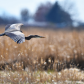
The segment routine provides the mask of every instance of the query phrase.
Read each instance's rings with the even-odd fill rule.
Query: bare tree
[[[21,10],[21,17],[24,22],[28,21],[29,17],[29,13],[28,9],[25,9]]]
[[[48,13],[47,12],[46,18],[48,22],[53,22],[51,23],[59,24],[63,23],[67,25],[72,25],[72,20],[70,14],[62,9],[60,5],[59,6],[58,2],[56,2]]]
[[[50,2],[45,3],[47,4],[40,4],[40,5],[37,10],[35,14],[34,19],[37,21],[43,22],[47,20],[46,19],[45,17],[48,11],[51,9],[52,5]]]
[[[77,20],[76,16],[77,18],[79,14],[78,15],[78,11],[76,7],[75,2],[74,0],[62,0],[64,1],[60,2],[59,3],[63,10],[69,13],[73,19],[73,20]]]

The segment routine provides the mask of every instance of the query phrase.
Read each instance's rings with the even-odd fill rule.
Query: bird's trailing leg
[[[2,33],[1,35],[0,33],[0,36],[4,36],[5,34],[6,33]]]

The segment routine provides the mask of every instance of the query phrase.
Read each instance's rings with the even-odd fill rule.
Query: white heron
[[[20,27],[24,24],[20,23],[16,23],[18,24],[8,24],[5,28],[5,32],[1,34],[0,35],[0,36],[4,36],[5,35],[9,37],[16,42],[20,44],[21,43],[25,42],[25,40],[30,40],[32,38],[45,38],[45,37],[37,35],[30,35],[27,37],[26,38],[20,29]]]

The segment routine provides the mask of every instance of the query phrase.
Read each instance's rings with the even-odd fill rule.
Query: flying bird
[[[20,29],[23,24],[22,23],[18,23],[16,24],[8,24],[5,28],[5,32],[1,34],[0,35],[1,36],[5,36],[5,35],[9,37],[13,40],[19,44],[25,42],[25,40],[30,40],[32,38],[45,38],[45,37],[37,35],[30,35],[26,37],[24,35]]]

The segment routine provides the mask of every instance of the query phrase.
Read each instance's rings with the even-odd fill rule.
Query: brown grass
[[[19,44],[15,43],[13,40],[6,36],[2,37],[0,37],[0,70],[5,70],[4,72],[2,71],[0,73],[1,73],[0,76],[2,80],[0,82],[3,83],[5,82],[15,84],[27,84],[36,83],[34,84],[40,83],[44,83],[44,84],[48,83],[52,83],[60,81],[65,81],[64,83],[58,83],[61,84],[69,84],[67,83],[66,83],[66,79],[68,82],[73,81],[84,81],[84,72],[82,71],[76,71],[76,69],[64,69],[67,68],[79,68],[83,70],[84,66],[84,31],[79,32],[77,31],[63,31],[63,30],[58,31],[50,30],[36,29],[32,28],[32,29],[23,30],[24,33],[26,37],[27,36],[31,34],[36,34],[47,37],[45,38],[40,39],[36,38],[32,39],[28,41],[23,42],[25,43]],[[0,33],[2,33],[5,31],[2,29],[0,29]],[[47,70],[47,72],[43,71],[46,70]],[[4,74],[2,77],[3,72]],[[73,83],[76,84],[76,83],[77,82]],[[61,72],[56,72],[59,71]]]
[[[0,74],[0,80],[1,78],[0,82],[1,84],[5,84],[3,83],[7,84],[11,83],[9,84],[84,84],[83,81],[84,83],[84,72],[82,71],[83,72],[79,72],[81,71],[75,68],[73,69],[72,67],[71,69],[67,69],[60,71],[62,72],[58,72],[54,71],[56,72],[48,70],[47,72],[45,71],[35,71],[33,72],[29,70],[27,71],[14,71],[16,72],[10,71],[1,71]]]

